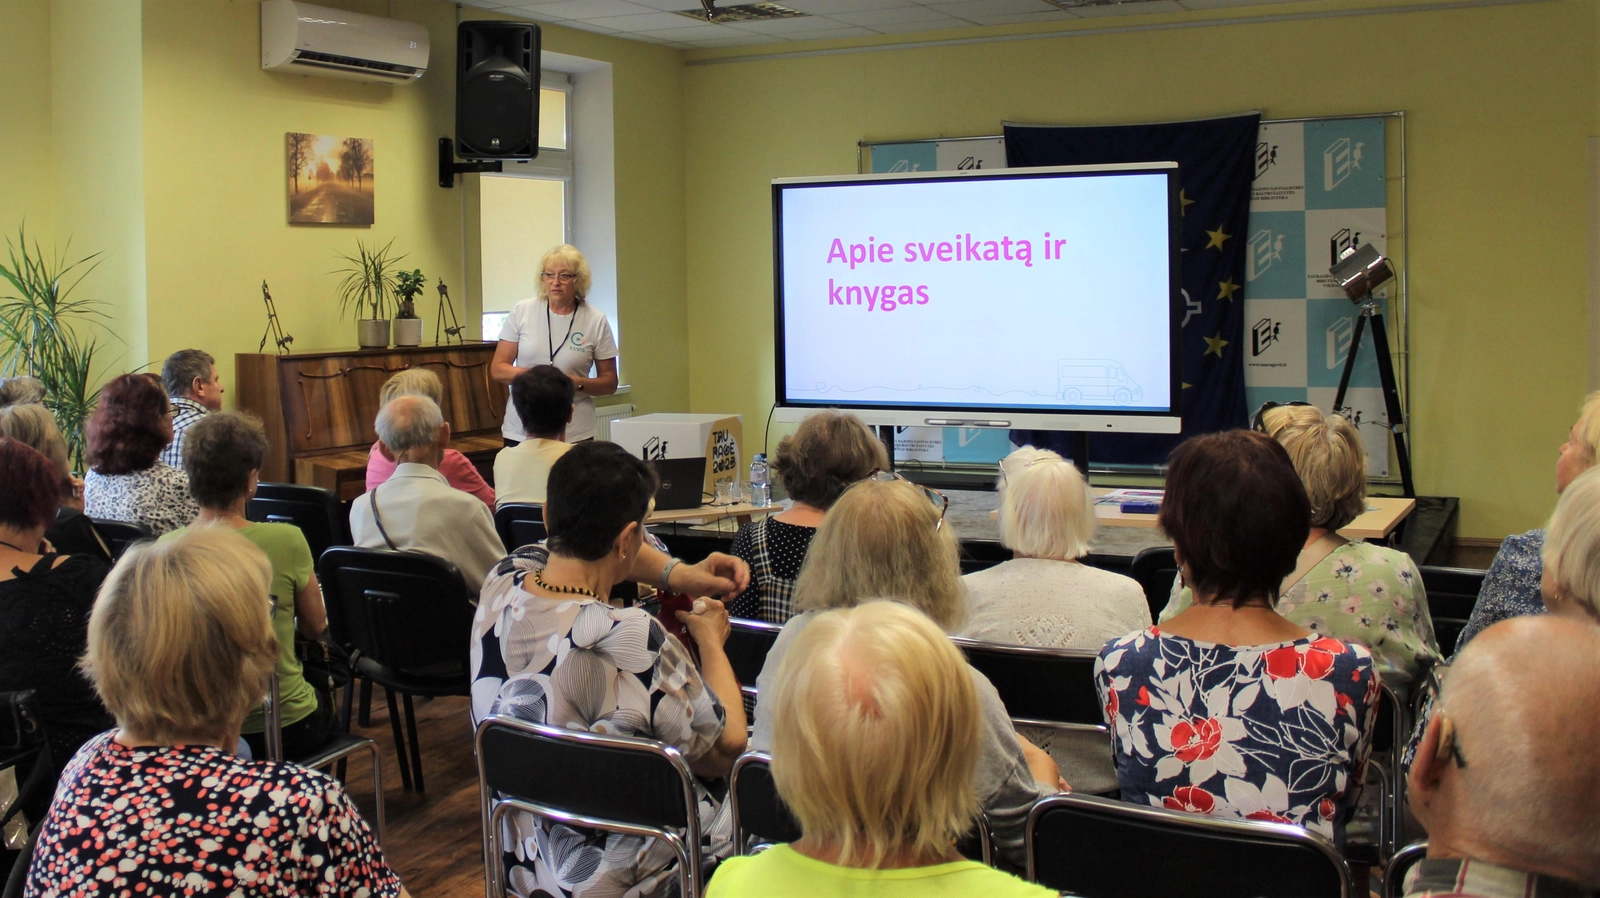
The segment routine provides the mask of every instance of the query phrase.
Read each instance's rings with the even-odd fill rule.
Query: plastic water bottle
[[[755,454],[750,467],[749,480],[749,502],[756,507],[769,507],[771,503],[771,489],[768,477],[768,466],[766,454]]]

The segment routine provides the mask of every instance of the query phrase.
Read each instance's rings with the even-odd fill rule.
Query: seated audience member
[[[186,474],[161,460],[161,452],[172,440],[171,407],[156,378],[141,374],[124,374],[110,381],[101,391],[99,403],[86,423],[87,453],[91,467],[85,482],[85,513],[92,517],[143,524],[157,536],[189,524],[199,509],[189,492]]]
[[[436,402],[425,396],[408,395],[395,398],[380,408],[375,427],[384,451],[398,463],[392,476],[353,501],[350,513],[351,531],[355,546],[424,552],[452,562],[459,568],[469,590],[476,595],[490,569],[506,554],[487,506],[472,495],[451,487],[439,469],[451,434]]]
[[[254,523],[245,518],[245,509],[259,482],[259,472],[269,444],[261,420],[243,413],[217,413],[194,424],[185,443],[185,470],[201,511],[192,527],[216,526],[234,530],[261,550],[272,565],[273,628],[278,648],[279,699],[285,758],[305,758],[323,747],[334,730],[335,718],[332,696],[308,683],[294,649],[295,632],[315,640],[326,628],[326,613],[310,549],[301,529],[290,523]],[[267,758],[262,710],[251,710],[241,729],[254,757]]]
[[[955,842],[979,819],[980,805],[972,785],[979,758],[982,722],[978,693],[962,655],[929,618],[900,603],[881,601],[819,614],[796,639],[779,672],[771,769],[778,791],[802,827],[802,839],[752,856],[724,860],[709,885],[708,898],[844,896],[873,894],[922,895],[1048,896],[1056,893],[959,855]]]
[[[496,567],[485,584],[473,627],[473,722],[498,713],[563,729],[612,733],[664,741],[681,751],[698,777],[722,779],[745,748],[747,728],[739,685],[722,647],[730,629],[724,605],[713,599],[697,600],[695,612],[678,614],[698,645],[700,663],[644,609],[613,607],[607,598],[613,585],[632,577],[645,546],[643,528],[657,485],[652,469],[613,443],[587,442],[573,447],[553,468],[545,509],[548,543],[521,547]],[[505,875],[511,894],[557,896],[674,894],[677,872],[674,853],[644,837],[605,833],[514,812],[505,823]],[[714,794],[696,781],[702,848],[708,863],[731,851],[731,814],[720,787]]]
[[[60,504],[54,521],[44,536],[58,552],[71,555],[86,554],[110,562],[112,553],[84,513],[83,482],[70,473],[67,447],[52,415],[43,405],[24,404],[0,408],[0,435],[18,440],[45,455],[59,471]]]
[[[1455,656],[1438,702],[1427,723],[1408,781],[1412,811],[1428,832],[1428,854],[1405,882],[1406,896],[1461,896],[1465,898],[1517,898],[1552,895],[1591,896],[1600,886],[1600,819],[1595,815],[1594,798],[1600,791],[1600,756],[1594,749],[1600,730],[1600,629],[1592,623],[1551,616],[1518,618],[1493,625]]]
[[[443,409],[444,387],[436,374],[424,368],[409,368],[390,377],[380,390],[380,407],[400,396],[426,396]],[[485,482],[474,464],[456,449],[446,447],[439,469],[451,487],[476,496],[492,509],[495,505],[496,490]],[[371,446],[366,473],[366,489],[371,490],[391,477],[398,463],[394,458],[384,453],[380,440]]]
[[[1543,543],[1541,588],[1546,609],[1552,614],[1590,623],[1600,623],[1600,473],[1592,470],[1579,475],[1563,492],[1547,529]]]
[[[849,486],[890,465],[882,444],[855,415],[833,411],[821,411],[806,418],[794,433],[780,440],[773,461],[773,469],[792,501],[791,507],[775,515],[763,517],[740,528],[733,541],[731,553],[748,561],[752,572],[752,586],[729,608],[734,616],[784,624],[795,614],[794,587],[813,537],[826,512]]]
[[[1276,610],[1281,616],[1318,634],[1363,645],[1370,651],[1384,682],[1404,698],[1423,669],[1441,660],[1420,574],[1409,554],[1341,536],[1337,532],[1365,511],[1366,503],[1367,459],[1357,428],[1342,415],[1330,415],[1315,406],[1277,406],[1262,411],[1258,429],[1277,440],[1287,451],[1311,503],[1311,528],[1294,570],[1282,583]],[[1174,583],[1172,600],[1160,616],[1164,623],[1191,605],[1191,590]]]
[[[161,454],[162,461],[175,468],[183,468],[183,447],[186,433],[191,426],[207,415],[221,410],[223,390],[219,373],[212,355],[197,349],[186,349],[173,353],[162,365],[161,380],[171,402],[173,437]]]
[[[1544,613],[1546,609],[1540,586],[1542,571],[1541,555],[1546,532],[1539,528],[1505,538],[1486,574],[1470,618],[1458,638],[1456,650],[1460,650],[1479,632],[1498,621],[1518,616]],[[1555,484],[1558,497],[1580,475],[1594,466],[1600,446],[1600,390],[1587,396],[1565,442],[1560,448],[1555,468]]]
[[[42,545],[47,528],[54,521],[59,501],[59,471],[49,459],[13,438],[0,439],[0,691],[36,690],[51,750],[52,779],[86,740],[110,727],[113,722],[87,680],[76,669],[85,647],[88,624],[96,593],[109,570],[105,562],[97,557],[59,554]],[[32,820],[37,820],[45,808],[24,808]],[[19,783],[28,771],[18,772]]]
[[[1002,545],[1014,552],[1014,559],[964,577],[973,613],[961,635],[993,643],[1044,647],[1098,650],[1109,640],[1151,625],[1149,605],[1140,586],[1131,578],[1081,564],[1096,528],[1092,495],[1079,470],[1054,452],[1024,447],[1002,461],[998,523]],[[1062,732],[1039,727],[1019,727],[1018,732],[1050,753],[1076,791],[1102,793],[1118,788],[1106,738],[1096,733]]]
[[[132,546],[105,582],[90,622],[84,668],[119,727],[90,741],[71,760],[41,826],[25,889],[27,895],[307,894],[325,892],[393,897],[405,893],[368,826],[336,779],[289,763],[243,760],[233,754],[244,715],[259,707],[278,649],[269,616],[269,560],[247,540],[222,528],[195,528],[173,539]]]
[[[511,401],[524,428],[526,440],[497,452],[494,464],[497,505],[512,503],[543,504],[550,471],[555,462],[572,447],[564,441],[566,428],[573,415],[575,390],[572,379],[553,366],[541,365],[524,370],[513,379],[510,387]]]
[[[1190,438],[1172,451],[1159,523],[1173,541],[1182,579],[1194,592],[1191,606],[1165,623],[1109,642],[1101,652],[1095,675],[1112,737],[1123,801],[1202,813],[1296,823],[1344,845],[1344,820],[1363,779],[1375,719],[1379,684],[1370,653],[1363,647],[1313,633],[1276,613],[1279,584],[1293,570],[1309,529],[1311,505],[1284,448],[1263,434],[1239,430]]]
[[[941,526],[942,507],[929,501],[931,493],[891,475],[881,474],[848,488],[825,516],[808,554],[795,591],[799,614],[783,626],[758,678],[759,695],[752,746],[766,752],[773,744],[775,714],[762,710],[781,704],[776,675],[790,647],[819,613],[878,598],[897,600],[921,612],[946,632],[958,631],[966,616],[966,593],[960,577],[958,547],[951,528]],[[996,846],[1013,863],[1023,862],[1023,834],[1029,809],[1039,797],[1066,788],[1056,764],[1048,754],[1017,735],[997,691],[982,674],[969,667],[983,714],[980,759],[973,773],[973,788],[994,832]]]
[[[45,390],[43,382],[33,376],[16,376],[14,377],[0,378],[0,408],[22,405],[42,404],[45,397]]]

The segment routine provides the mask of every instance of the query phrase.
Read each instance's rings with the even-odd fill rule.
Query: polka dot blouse
[[[757,619],[782,625],[794,616],[793,596],[795,584],[817,528],[790,524],[767,517],[742,527],[735,536],[731,550],[732,554],[745,560],[751,568],[751,582],[748,590],[735,599],[729,610],[734,617]]]

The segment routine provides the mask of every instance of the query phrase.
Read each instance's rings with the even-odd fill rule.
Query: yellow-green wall
[[[688,277],[692,407],[697,411],[739,411],[749,423],[764,421],[772,393],[770,178],[856,171],[856,141],[997,133],[1000,122],[1121,123],[1202,117],[1259,108],[1272,118],[1405,110],[1408,131],[1413,415],[1418,491],[1462,497],[1461,535],[1487,538],[1537,525],[1553,505],[1552,463],[1586,385],[1587,199],[1586,139],[1595,124],[1596,6],[1593,0],[1555,0],[1495,7],[1158,30],[690,66],[687,70]]]
[[[15,240],[16,230],[26,216],[28,229],[45,244],[52,242],[54,229],[54,162],[51,143],[51,40],[49,6],[45,2],[0,3],[0,74],[0,169],[0,233]]]

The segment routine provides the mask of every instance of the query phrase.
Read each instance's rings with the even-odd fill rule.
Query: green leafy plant
[[[396,277],[396,292],[399,298],[398,310],[396,314],[396,319],[415,319],[419,317],[415,312],[414,301],[415,296],[423,290],[425,286],[426,279],[420,269],[415,269],[409,272],[401,270]]]
[[[0,265],[0,276],[13,292],[0,298],[0,376],[36,376],[46,388],[45,405],[51,410],[66,441],[72,465],[78,472],[84,469],[84,425],[99,399],[99,387],[93,385],[92,368],[103,345],[96,335],[80,333],[79,328],[102,329],[106,320],[105,303],[73,295],[76,289],[101,261],[101,252],[71,262],[67,261],[70,242],[53,256],[46,255],[35,241],[30,245],[23,227],[19,229],[16,243],[7,240],[8,262]]]
[[[358,317],[370,310],[370,319],[387,319],[397,300],[398,288],[396,266],[406,255],[392,255],[393,238],[387,244],[375,250],[358,240],[358,252],[355,256],[340,254],[351,266],[331,273],[345,275],[337,287],[342,318],[353,310]]]

